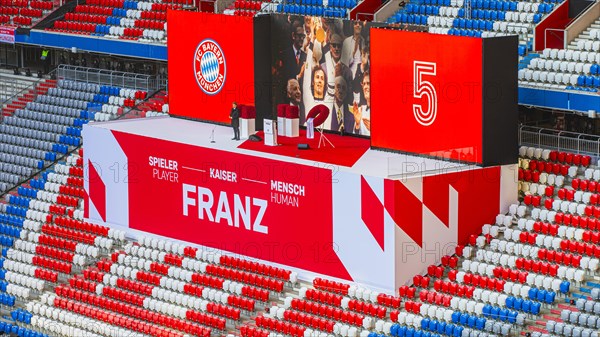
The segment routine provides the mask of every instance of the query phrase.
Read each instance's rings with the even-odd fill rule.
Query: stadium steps
[[[60,7],[58,7],[41,20],[32,26],[31,29],[43,30],[46,28],[52,28],[54,21],[55,21],[64,17],[65,13],[70,12],[79,4],[85,4],[85,1],[67,1]]]
[[[587,40],[591,39],[590,35],[590,31],[593,29],[600,29],[600,18],[593,23],[589,26],[578,36],[568,45],[568,49],[571,49],[578,50],[578,46],[577,44],[579,40]]]
[[[527,68],[532,59],[539,57],[540,55],[536,53],[529,53],[519,62],[518,69],[523,69]]]
[[[12,116],[14,112],[18,109],[23,109],[28,102],[33,102],[38,95],[42,95],[46,94],[49,88],[56,86],[56,80],[48,79],[40,81],[36,86],[21,93],[14,97],[10,100],[3,106],[2,113],[3,116]]]

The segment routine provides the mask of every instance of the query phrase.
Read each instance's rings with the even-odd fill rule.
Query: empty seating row
[[[345,18],[347,15],[347,9],[336,8],[324,6],[300,5],[281,4],[281,3],[277,5],[277,12],[283,13],[303,15],[307,15],[320,16],[330,17]]]
[[[10,0],[0,1],[0,23],[7,24],[11,23],[17,26],[29,26],[36,22],[51,10],[54,8],[54,1],[39,1],[17,0],[14,1]]]
[[[592,315],[585,313],[581,313],[581,312],[565,309],[561,311],[560,317],[563,321],[578,325],[587,327],[600,329],[600,316],[596,315]]]
[[[346,8],[350,9],[355,7],[359,1],[355,0],[329,0],[326,6],[333,7]],[[294,3],[300,5],[323,6],[325,1],[321,0],[295,0],[290,2],[290,3]]]
[[[55,21],[52,30],[63,32],[81,34],[90,34],[103,37],[136,40],[144,42],[157,42],[162,43],[166,42],[166,9],[182,9],[181,4],[154,3],[152,2],[112,0],[92,0],[83,5],[79,5],[74,8],[74,12],[66,13],[63,20]]]

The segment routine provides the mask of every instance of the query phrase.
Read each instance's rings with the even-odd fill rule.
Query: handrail
[[[374,13],[366,13],[360,12],[356,14],[356,20],[359,21],[366,21],[370,22],[374,21],[375,15]]]
[[[578,17],[570,22],[565,28],[567,32],[566,37],[566,45],[570,44],[572,41],[589,27],[591,22],[592,22],[600,16],[600,2],[596,1],[593,1],[584,9]],[[594,11],[599,12],[599,13],[594,13]]]
[[[519,142],[520,146],[530,146],[551,149],[561,151],[568,151],[576,153],[589,155],[595,158],[600,158],[600,136],[574,132],[524,125],[519,126]]]
[[[562,32],[562,36],[563,44],[562,50],[567,48],[566,37],[566,31],[565,29],[547,28],[546,28],[544,32],[544,48],[548,48],[547,44],[548,40],[548,33],[550,33],[554,36],[558,38],[560,37],[559,35],[554,32]]]
[[[63,155],[58,157],[55,161],[50,162],[46,163],[42,169],[35,170],[31,175],[24,178],[12,187],[4,192],[0,192],[0,199],[17,189],[18,187],[34,178],[38,176],[49,168],[64,160],[73,153],[79,150],[82,146],[77,146]],[[139,106],[146,102],[154,95],[159,91],[153,91],[143,100],[130,109],[127,113],[117,117],[116,119],[120,119],[131,113],[136,110],[139,111]],[[35,83],[37,84],[39,81]],[[0,119],[0,123],[2,122]]]
[[[0,83],[0,87],[2,87],[2,89],[9,87],[7,86],[11,86],[14,88],[23,88],[11,96],[7,96],[7,98],[0,101],[0,105],[8,104],[9,103],[14,99],[17,94],[22,92],[23,89],[26,89],[30,87],[33,82],[31,81],[26,81],[29,82],[26,87],[17,84],[21,81],[15,78],[5,78],[2,76],[0,76],[0,81],[3,83]]]
[[[37,98],[37,88],[40,83],[45,80],[45,78],[41,78],[36,81],[33,81],[32,84],[24,88],[18,92],[13,95],[13,96],[1,103],[0,107],[0,111],[1,113],[4,109],[4,104],[10,104],[6,102],[12,102],[18,98],[18,97],[23,96],[26,91],[33,90],[34,100]],[[56,70],[57,69],[55,69],[48,73],[48,74],[51,79],[54,74],[55,74]],[[3,114],[0,114],[0,122],[2,122],[4,117]]]
[[[80,81],[84,81],[88,83],[93,83],[101,85],[109,85],[148,91],[154,91],[159,89],[159,83],[155,76],[140,74],[118,71],[108,70],[86,67],[61,64],[57,68],[57,79],[67,79]]]

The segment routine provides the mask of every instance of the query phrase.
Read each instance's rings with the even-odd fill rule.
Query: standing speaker
[[[297,146],[298,149],[301,150],[307,150],[309,149],[309,145],[304,143],[299,143]]]

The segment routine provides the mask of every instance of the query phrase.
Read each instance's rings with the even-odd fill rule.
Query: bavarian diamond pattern
[[[202,56],[201,63],[201,71],[204,77],[207,82],[214,82],[218,78],[219,70],[219,64],[216,55],[212,52],[207,52]]]

